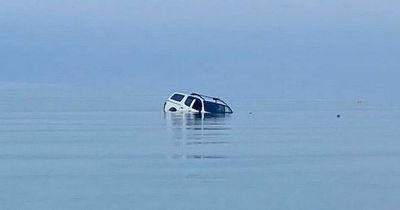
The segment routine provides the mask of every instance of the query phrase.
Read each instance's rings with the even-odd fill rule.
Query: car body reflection
[[[215,159],[225,159],[229,156],[222,154],[216,154],[216,151],[221,151],[221,147],[230,143],[231,115],[219,114],[202,114],[198,113],[194,114],[190,113],[165,113],[166,128],[168,132],[173,138],[173,144],[176,150],[171,157],[175,159],[208,159],[206,160]]]

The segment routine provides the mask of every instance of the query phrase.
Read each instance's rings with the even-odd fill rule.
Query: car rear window
[[[216,103],[207,101],[205,101],[204,104],[205,111],[213,113],[225,113],[225,106],[221,104]]]

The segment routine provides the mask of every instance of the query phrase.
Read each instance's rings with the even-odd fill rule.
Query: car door
[[[184,103],[185,107],[185,109],[189,111],[193,111],[192,109],[192,105],[195,99],[194,97],[190,96],[188,96],[185,101]]]
[[[192,104],[192,109],[198,112],[201,112],[202,110],[203,104],[202,106],[202,101],[200,99],[196,98],[195,98]]]

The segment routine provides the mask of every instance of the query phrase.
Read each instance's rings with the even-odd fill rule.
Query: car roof
[[[186,97],[193,97],[197,99],[204,100],[203,98],[196,95],[186,94],[179,92],[174,92],[170,97],[170,98],[176,94],[182,95]]]

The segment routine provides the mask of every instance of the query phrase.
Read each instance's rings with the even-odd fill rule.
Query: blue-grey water
[[[227,101],[235,111],[233,115],[200,118],[192,115],[175,115],[165,114],[161,111],[163,100],[169,95],[69,96],[37,96],[4,94],[0,102],[0,209],[255,209],[331,209],[355,209],[366,210],[400,209],[400,107],[372,104],[367,101],[293,100],[276,100],[260,97],[232,97]]]

